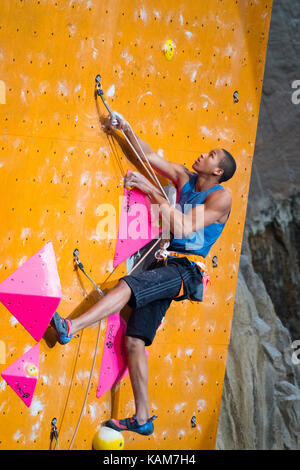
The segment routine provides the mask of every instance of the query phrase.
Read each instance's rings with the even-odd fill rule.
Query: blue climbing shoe
[[[69,331],[71,326],[71,320],[65,319],[61,317],[60,316],[57,312],[55,312],[52,318],[50,323],[51,325],[55,330],[58,342],[63,345],[67,344],[71,339],[72,339],[73,335],[69,335]]]
[[[158,417],[156,415],[152,416],[145,424],[139,425],[135,415],[132,417],[118,420],[116,419],[111,419],[105,423],[105,426],[109,427],[115,430],[120,432],[125,431],[130,431],[135,432],[139,434],[147,436],[153,434],[154,430],[153,420]]]

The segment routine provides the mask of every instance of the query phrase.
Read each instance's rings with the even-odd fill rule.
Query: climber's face
[[[195,161],[192,167],[198,174],[210,176],[216,176],[220,177],[222,175],[223,171],[219,166],[221,162],[225,155],[222,149],[214,149],[207,153],[202,153]]]

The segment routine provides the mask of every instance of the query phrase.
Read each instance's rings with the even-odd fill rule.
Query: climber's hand
[[[121,130],[125,131],[129,129],[130,128],[129,124],[121,114],[115,111],[114,111],[112,116],[110,116],[109,121],[109,125],[111,128],[112,129],[117,130]]]

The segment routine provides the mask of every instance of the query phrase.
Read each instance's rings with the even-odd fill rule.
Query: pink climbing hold
[[[2,372],[2,377],[7,383],[21,399],[27,407],[30,407],[34,393],[38,378],[39,358],[39,344],[37,344]]]
[[[101,365],[99,380],[96,396],[99,398],[112,388],[116,384],[124,378],[128,373],[126,354],[124,340],[127,326],[125,320],[117,313],[108,317],[107,323],[105,340]],[[149,355],[147,351],[147,356]]]
[[[112,388],[112,387],[124,373],[126,368],[126,359],[124,345],[124,337],[126,330],[126,323],[119,313],[117,313],[108,317],[107,323],[105,340],[98,386],[96,396],[99,398]]]
[[[41,339],[48,326],[53,315],[62,297],[59,275],[58,274],[54,250],[51,242],[48,242],[41,250],[29,259],[4,281],[0,285],[0,300],[3,304],[31,335],[37,342]]]
[[[147,195],[136,189],[129,190],[125,188],[122,202],[118,235],[113,263],[114,268],[117,266],[123,261],[127,259],[148,243],[155,238],[157,238],[161,230],[158,223],[158,218],[154,211],[151,212],[151,204]]]

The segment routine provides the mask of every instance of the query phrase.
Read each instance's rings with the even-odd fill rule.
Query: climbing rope
[[[128,144],[150,177],[157,185],[168,201],[169,199],[165,192],[156,175],[136,136],[129,125],[140,152],[141,152],[143,159],[141,157],[138,153],[122,130],[122,133]],[[98,327],[96,342],[93,359],[86,391],[82,407],[72,438],[69,445],[68,450],[71,450],[80,425],[85,408],[95,366],[96,358],[99,344],[101,327],[101,322],[100,320]],[[104,95],[101,85],[101,79],[100,75],[97,75],[96,80],[96,95],[101,97],[102,101],[109,113],[113,122],[117,122],[116,115],[111,109]],[[74,262],[78,267],[90,281],[96,289],[100,296],[104,295],[102,290],[99,287],[86,272],[78,257],[79,253],[78,248],[73,251]],[[137,268],[153,249],[161,240],[161,235],[152,246],[142,255],[140,259],[126,275],[129,275]],[[117,268],[116,266],[103,283],[104,286],[107,281]],[[121,162],[118,160],[121,170],[123,170]],[[144,162],[144,160],[149,165],[148,169]],[[121,172],[124,174],[124,171]]]
[[[122,129],[121,132],[131,149],[134,153],[150,177],[158,186],[161,191],[169,202],[169,199],[157,177],[150,163],[148,158],[145,154],[138,140],[129,123],[128,124],[129,128],[142,155],[143,160],[136,150]],[[101,76],[97,75],[95,80],[96,82],[96,96],[100,96],[104,105],[108,111],[110,115],[112,120],[112,124],[117,124],[117,118],[116,114],[110,107],[105,97],[101,84]],[[145,165],[144,160],[149,166],[149,168]]]
[[[143,156],[153,172],[153,178],[151,173],[149,173],[148,169],[134,147],[133,146],[123,130],[121,131],[124,137],[131,148],[134,152],[137,157],[147,171],[150,176],[157,184],[159,188],[162,192],[167,200],[169,201],[169,199],[165,192],[154,171],[150,163],[141,146],[129,123],[128,124],[130,129],[135,140],[139,147],[139,149]]]
[[[92,366],[90,371],[88,383],[83,403],[79,417],[71,440],[69,446],[68,450],[71,450],[72,447],[84,412],[87,399],[91,383],[92,378],[94,371],[96,358],[99,344],[101,327],[101,322],[100,320],[98,327],[96,342],[95,348],[94,350]],[[81,268],[79,269],[84,273],[94,286],[97,286],[97,290],[102,297],[104,295],[103,291],[99,288],[93,280],[87,274],[82,264],[78,258],[79,252],[77,248],[73,253],[74,258],[76,255],[76,264]],[[160,240],[159,238],[147,251],[140,259],[135,265],[128,273],[127,275],[129,275],[134,271],[156,245]],[[103,284],[104,285],[115,270],[115,268],[109,275],[106,279]],[[77,253],[74,257],[75,251]]]

